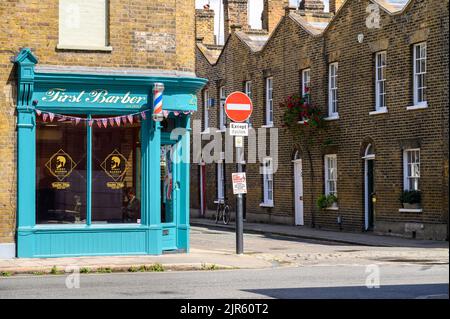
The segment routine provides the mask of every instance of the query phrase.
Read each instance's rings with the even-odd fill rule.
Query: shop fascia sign
[[[101,89],[83,90],[76,92],[72,90],[70,91],[65,88],[58,88],[50,88],[41,94],[39,102],[50,105],[55,104],[79,104],[112,105],[122,106],[125,105],[138,108],[147,103],[147,94],[133,94],[129,91],[122,93],[112,93],[106,89]]]
[[[141,110],[151,105],[152,101],[148,102],[151,97],[151,89],[139,88],[131,89],[125,89],[121,92],[117,87],[107,88],[86,88],[75,86],[66,87],[62,86],[49,87],[47,86],[40,86],[35,88],[33,99],[36,108],[49,108],[74,107],[83,109],[96,107],[108,109],[132,109]],[[164,110],[173,111],[187,111],[196,110],[197,106],[197,98],[195,94],[184,94],[168,92],[164,94]]]

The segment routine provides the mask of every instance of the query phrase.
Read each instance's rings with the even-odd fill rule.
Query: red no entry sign
[[[245,94],[241,92],[234,92],[227,97],[225,104],[225,111],[228,117],[234,122],[243,122],[247,120],[251,115],[253,110],[253,106],[250,98]]]

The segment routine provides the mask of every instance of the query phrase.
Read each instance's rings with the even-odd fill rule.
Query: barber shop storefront
[[[196,92],[205,85],[205,80],[168,71],[143,70],[39,65],[36,57],[27,49],[23,49],[15,60],[18,74],[17,101],[17,134],[18,138],[17,159],[17,257],[62,257],[67,256],[160,254],[166,251],[189,251],[189,190],[190,116],[197,106]]]

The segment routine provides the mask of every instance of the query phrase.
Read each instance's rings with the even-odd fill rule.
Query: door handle
[[[303,200],[303,196],[299,196],[299,200],[303,201],[301,200]]]

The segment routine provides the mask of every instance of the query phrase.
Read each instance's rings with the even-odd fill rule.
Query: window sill
[[[72,50],[91,51],[99,51],[112,52],[113,50],[114,49],[110,46],[103,46],[99,47],[91,46],[68,45],[57,44],[56,49],[61,50]]]
[[[208,128],[206,129],[200,133],[201,135],[210,134],[210,129]]]
[[[273,122],[272,124],[270,124],[262,125],[261,128],[273,128],[274,126]]]
[[[399,209],[399,212],[404,213],[422,213],[423,211],[423,209],[408,209],[403,208]]]
[[[428,108],[428,104],[426,103],[422,104],[420,104],[407,107],[407,108],[405,109],[410,110],[424,109]]]
[[[222,129],[216,130],[216,133],[225,133],[226,132],[226,128]]]
[[[324,118],[324,120],[329,121],[338,120],[340,118],[339,115],[334,115]]]
[[[325,210],[336,211],[340,210],[339,209],[339,207],[328,207],[326,208],[325,209]]]
[[[224,199],[216,199],[215,201],[214,199],[214,204],[219,204],[219,203],[223,204],[224,203]]]
[[[384,114],[388,113],[388,112],[387,108],[383,108],[372,112],[369,112],[369,115],[375,115]]]
[[[270,203],[260,203],[260,205],[258,206],[262,207],[273,208],[274,206],[272,202],[272,204]]]
[[[304,120],[296,122],[301,125],[303,125],[309,121],[310,120]]]

